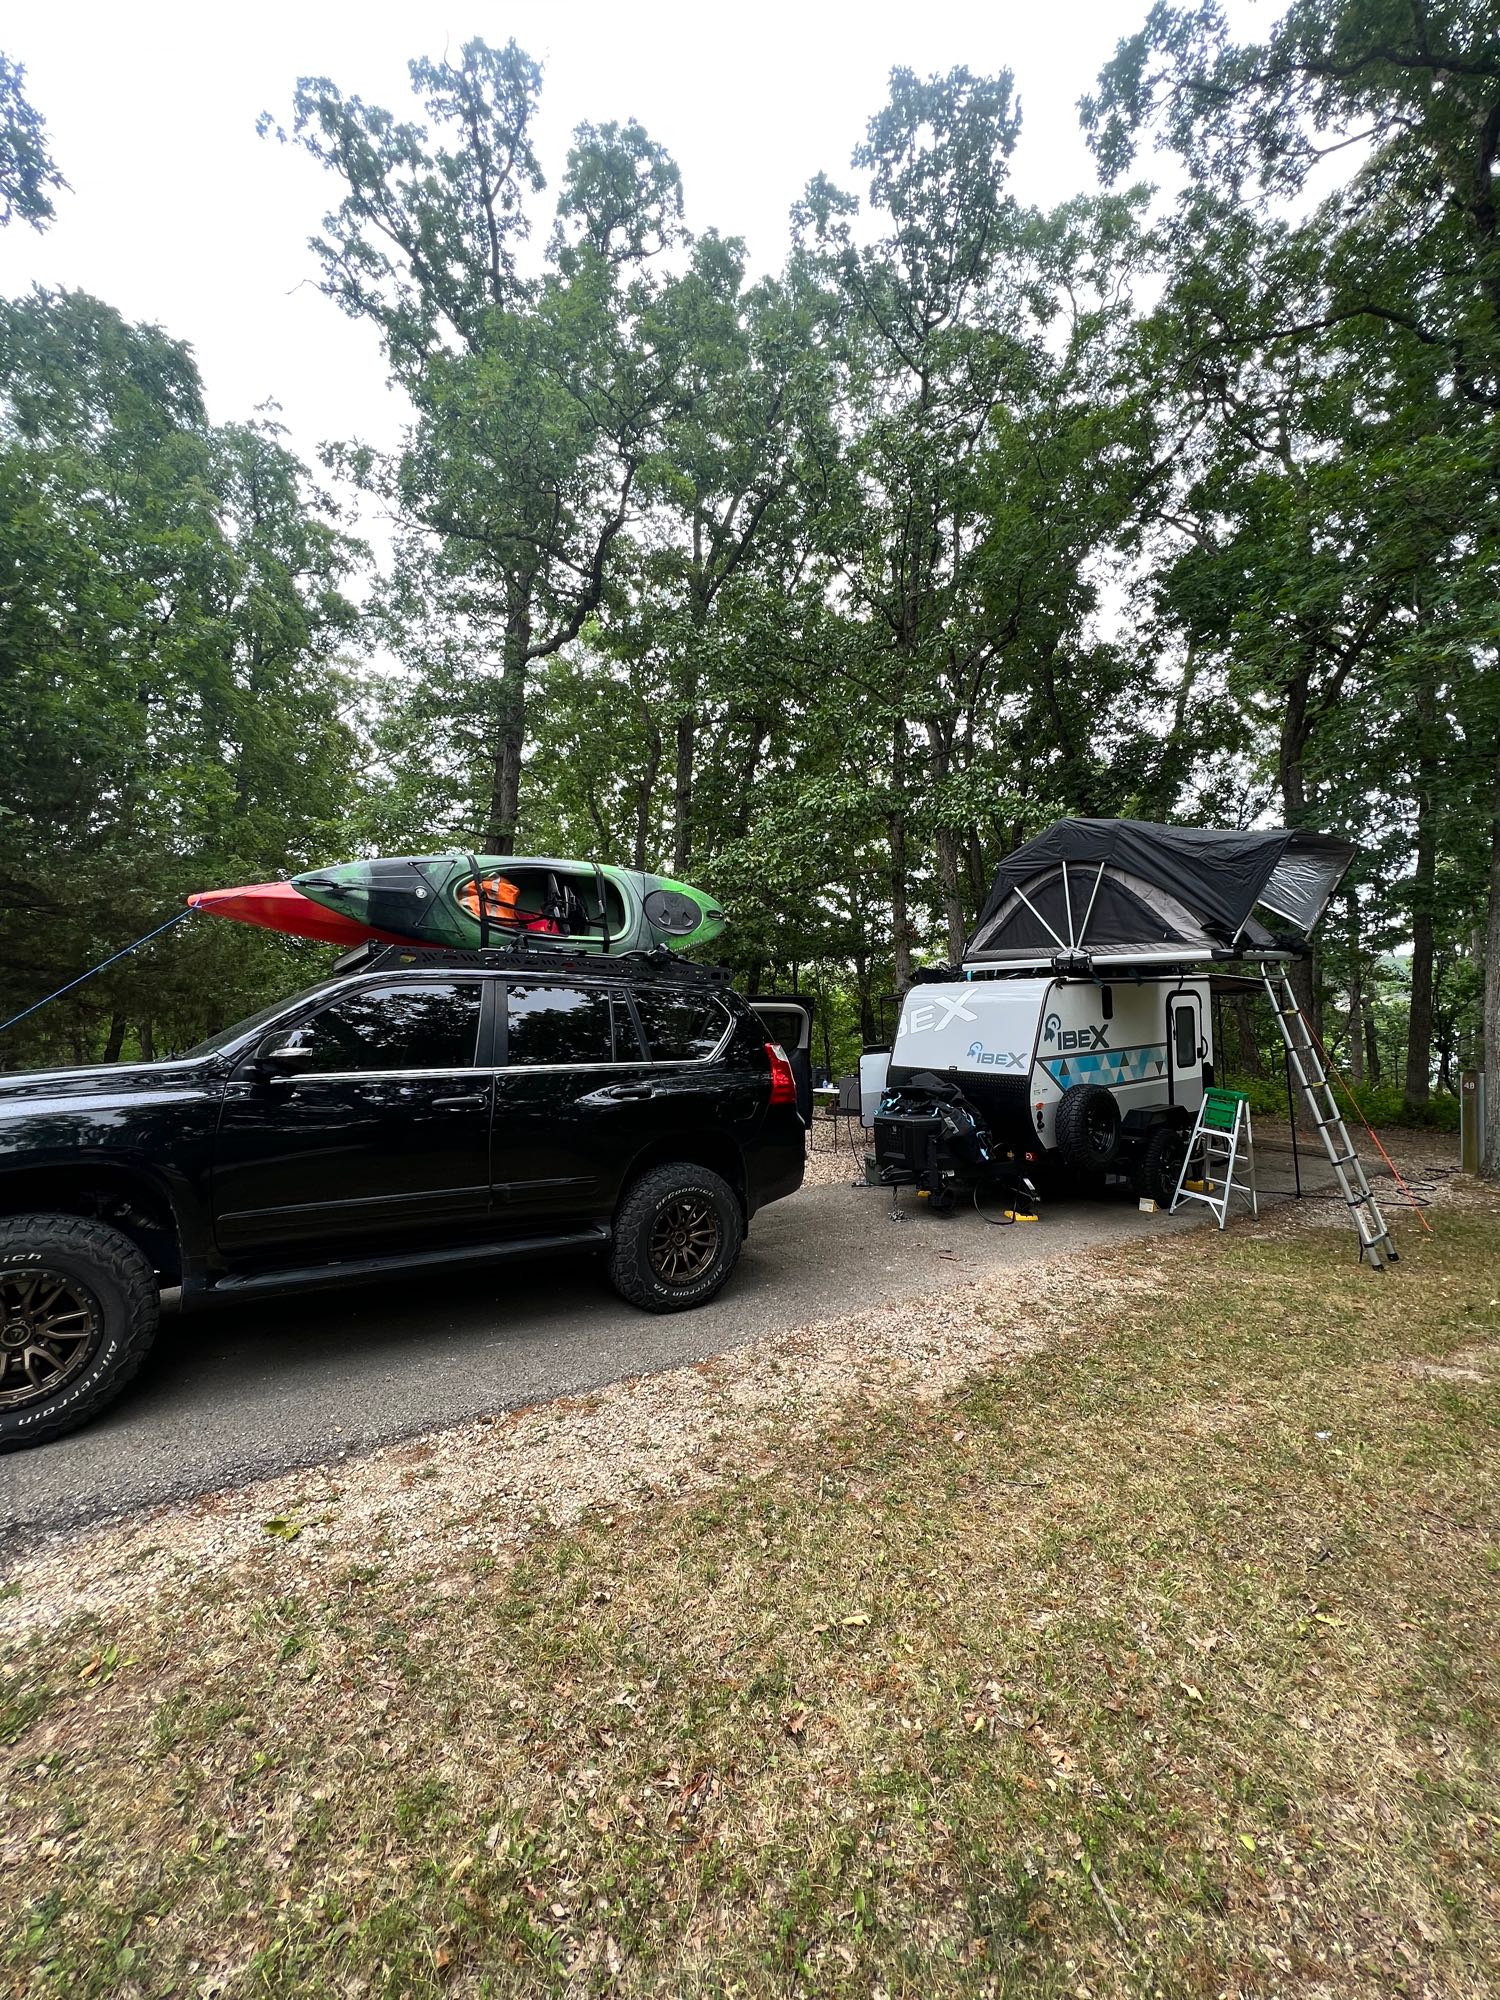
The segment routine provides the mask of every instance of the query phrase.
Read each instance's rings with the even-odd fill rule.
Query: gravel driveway
[[[0,1520],[13,1543],[355,1453],[425,1432],[698,1361],[801,1326],[948,1290],[1003,1269],[1191,1224],[1186,1218],[1143,1217],[1127,1199],[1053,1204],[1035,1226],[990,1226],[971,1211],[939,1220],[903,1196],[908,1221],[890,1222],[888,1193],[851,1186],[848,1154],[814,1163],[813,1184],[757,1216],[738,1269],[719,1299],[695,1312],[656,1318],[619,1302],[593,1260],[499,1267],[487,1272],[230,1306],[170,1321],[140,1378],[119,1404],[93,1425],[54,1444],[0,1458]]]

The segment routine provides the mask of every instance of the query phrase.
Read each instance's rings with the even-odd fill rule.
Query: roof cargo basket
[[[732,980],[728,968],[695,964],[663,947],[645,951],[606,954],[526,948],[522,945],[471,950],[418,945],[403,946],[372,941],[355,948],[336,961],[335,972],[410,970],[438,967],[543,973],[555,979],[581,977],[706,987],[727,987]]]

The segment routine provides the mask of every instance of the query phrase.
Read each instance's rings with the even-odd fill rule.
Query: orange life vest
[[[556,922],[542,914],[522,912],[519,905],[519,890],[507,878],[497,876],[466,881],[458,890],[458,902],[471,916],[514,929],[558,935],[560,928]]]

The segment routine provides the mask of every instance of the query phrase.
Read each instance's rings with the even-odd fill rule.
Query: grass
[[[432,1545],[431,1568],[309,1566],[314,1525],[286,1550],[287,1595],[267,1599],[234,1572],[202,1578],[128,1616],[48,1634],[10,1658],[0,1707],[0,1986],[28,1996],[586,1994],[910,1996],[1491,1995],[1500,1985],[1500,1788],[1496,1775],[1500,1559],[1500,1214],[1453,1210],[1383,1279],[1353,1266],[1342,1234],[1191,1235],[1121,1252],[1091,1327],[937,1405],[849,1410],[815,1446],[768,1445],[764,1471],[691,1504],[658,1503],[536,1535],[516,1563]]]

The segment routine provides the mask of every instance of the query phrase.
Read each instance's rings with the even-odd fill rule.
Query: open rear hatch
[[[810,1125],[812,1113],[811,1039],[814,1015],[814,1002],[808,995],[784,995],[756,996],[747,1002],[765,1029],[768,1039],[782,1047],[790,1063],[796,1083],[798,1109],[805,1125]]]

